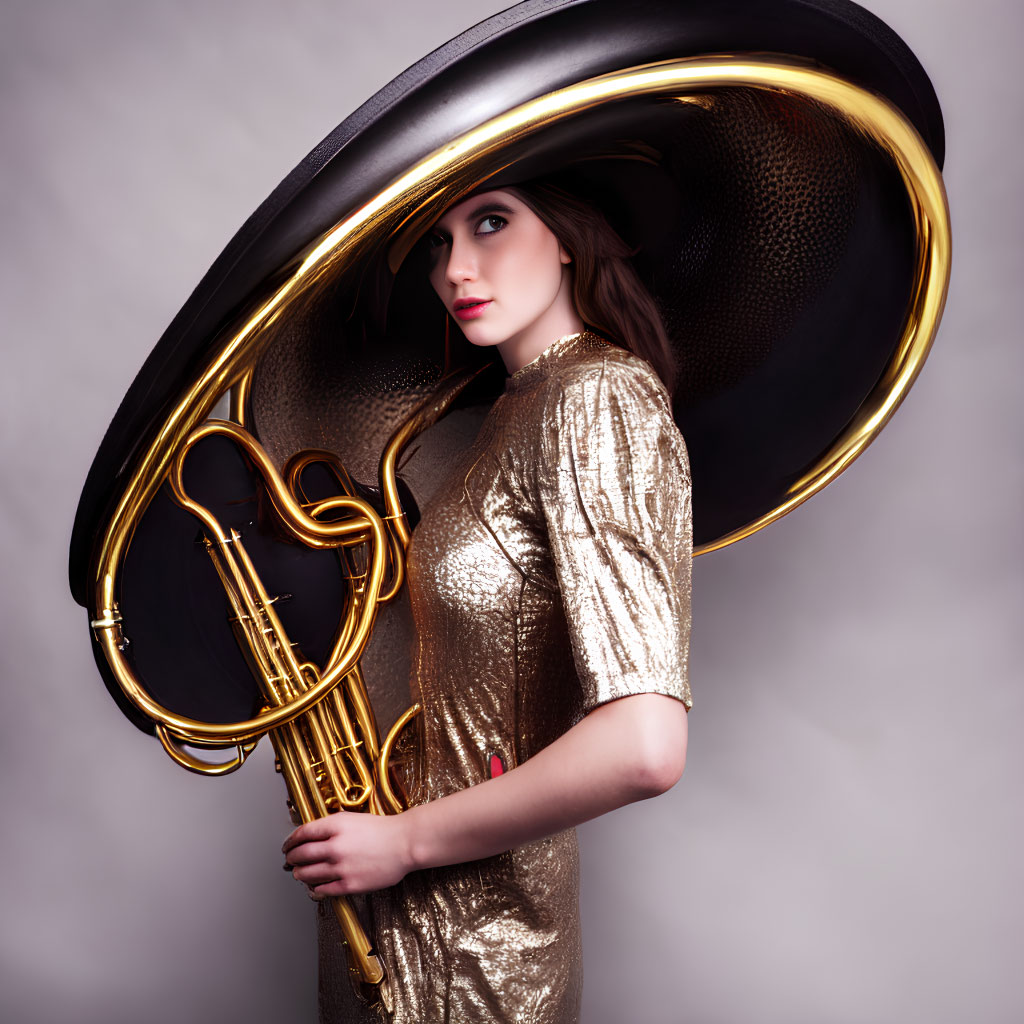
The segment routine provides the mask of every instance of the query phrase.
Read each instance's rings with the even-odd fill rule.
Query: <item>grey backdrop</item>
[[[946,114],[956,262],[945,322],[922,378],[881,439],[833,487],[766,532],[697,563],[691,760],[681,785],[655,802],[623,810],[584,828],[585,1022],[1010,1022],[1024,1018],[1020,980],[1022,824],[1019,798],[1022,628],[1019,296],[1022,276],[1020,39],[1024,21],[1019,0],[868,0],[912,45],[934,79]],[[281,789],[266,751],[237,776],[208,781],[185,774],[120,716],[93,668],[85,617],[65,588],[66,546],[79,489],[108,420],[144,357],[227,239],[288,170],[341,119],[409,63],[500,6],[492,0],[252,3],[4,0],[0,21],[3,276],[3,650],[0,1018],[14,1022],[306,1021],[315,1018],[315,961],[311,905],[280,868],[279,844],[288,830]]]

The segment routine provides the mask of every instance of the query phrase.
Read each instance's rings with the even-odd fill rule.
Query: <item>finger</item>
[[[296,846],[309,842],[321,841],[330,837],[337,825],[331,822],[333,815],[328,818],[321,818],[301,825],[288,836],[282,847],[282,852],[286,854]]]
[[[309,887],[308,891],[311,898],[318,902],[327,899],[349,895],[354,892],[351,886],[346,883],[344,879],[336,879],[332,881]]]
[[[294,847],[286,853],[286,863],[293,867],[320,862],[329,862],[333,859],[330,846],[326,843],[310,841]]]
[[[339,876],[338,869],[326,864],[315,864],[303,867],[296,867],[292,873],[296,880],[312,887],[336,881]]]

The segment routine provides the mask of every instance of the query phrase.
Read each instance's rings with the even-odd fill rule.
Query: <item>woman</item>
[[[679,779],[685,762],[691,530],[687,456],[654,362],[670,380],[666,341],[653,304],[626,262],[627,247],[593,208],[547,185],[492,190],[461,200],[438,220],[428,235],[430,283],[471,344],[496,348],[511,376],[473,443],[424,512],[409,553],[409,583],[416,633],[412,690],[424,707],[410,811],[393,818],[338,813],[296,829],[283,846],[287,864],[316,898],[388,889],[372,901],[377,944],[391,972],[396,1021],[570,1021],[578,1019],[581,977],[575,825],[628,803],[665,792]]]
[[[248,719],[262,701],[230,634],[210,640],[224,617],[220,592],[193,615],[208,558],[162,481],[190,431],[236,379],[237,410],[280,465],[303,448],[330,448],[350,467],[430,377],[407,347],[433,325],[415,319],[379,336],[356,315],[386,238],[403,223],[412,232],[433,201],[499,167],[583,165],[617,154],[638,170],[655,161],[664,189],[632,189],[644,221],[666,231],[643,251],[685,377],[680,404],[700,495],[699,538],[705,550],[731,543],[783,515],[843,471],[890,417],[920,368],[940,313],[948,264],[948,224],[933,158],[942,162],[942,116],[926,75],[892,31],[846,0],[749,0],[727,5],[586,1],[543,5],[531,0],[474,28],[424,59],[343,122],[285,180],[244,225],[174,319],[127,394],[89,472],[76,519],[69,568],[107,686],[135,724],[164,738],[182,713],[223,725]],[[386,887],[370,901],[402,1019],[572,1019],[579,999],[575,842],[564,826],[668,785],[679,772],[685,712],[673,702],[685,685],[689,521],[685,462],[660,389],[644,363],[604,344],[603,338],[641,353],[637,291],[583,268],[598,244],[577,246],[529,194],[515,192],[561,242],[524,265],[541,276],[551,304],[513,306],[526,318],[489,337],[484,331],[508,303],[492,262],[522,219],[514,205],[471,224],[442,219],[434,280],[454,315],[480,342],[499,346],[515,373],[474,447],[428,507],[413,546],[411,589],[419,633],[413,685],[426,704],[411,812],[393,822],[341,815],[295,834],[287,855],[316,894]],[[576,289],[567,312],[563,284],[570,274]],[[595,334],[554,339],[586,324]]]

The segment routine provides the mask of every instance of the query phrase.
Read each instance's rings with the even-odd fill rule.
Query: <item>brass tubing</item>
[[[250,753],[255,749],[256,743],[252,742],[237,746],[235,758],[222,762],[205,761],[189,753],[169,735],[163,727],[158,725],[155,730],[157,737],[164,749],[173,760],[182,767],[191,772],[207,776],[222,776],[232,773],[242,766]]]
[[[391,787],[388,775],[388,766],[394,743],[401,732],[410,721],[421,712],[422,708],[420,704],[414,704],[403,713],[391,728],[381,748],[377,766],[377,776],[378,790],[386,804],[393,813],[400,813],[404,808]]]
[[[357,782],[348,770],[344,750],[353,749],[359,742],[346,715],[341,714],[336,722],[331,722],[323,703],[313,706],[303,718],[290,724],[294,727],[289,733],[295,744],[302,743],[307,749],[308,758],[320,758],[331,792],[336,794],[341,805],[350,808],[357,807],[368,799],[373,785],[372,774],[358,757],[347,758],[359,777]],[[287,705],[309,688],[310,678],[319,676],[314,665],[298,662],[279,618],[257,572],[240,540],[235,540],[232,553],[240,560],[245,576],[238,579],[238,588],[245,594],[250,586],[257,591],[253,619],[257,622],[257,612],[265,616],[268,624],[268,635],[258,630],[252,647],[264,653],[274,671],[262,674],[260,680],[267,698],[279,706]],[[341,757],[334,756],[338,726],[343,730]],[[308,781],[319,793],[320,780],[312,779]],[[272,686],[274,679],[280,679],[280,688]],[[304,730],[310,731],[309,743],[304,735]],[[323,814],[331,809],[323,802]],[[352,790],[358,790],[359,796],[352,796]],[[268,636],[275,638],[273,643],[268,642]]]
[[[353,774],[353,769],[357,771],[356,759],[352,757],[344,736],[339,728],[338,708],[334,700],[338,691],[336,687],[328,697],[310,712],[310,716],[316,714],[323,734],[323,740],[320,750],[324,765],[325,778],[329,783],[328,808],[331,812],[341,809],[355,809],[368,800],[372,789],[372,779],[360,788]],[[353,797],[353,791],[357,791],[358,795]],[[316,743],[312,742],[311,746],[315,749]]]
[[[331,791],[335,793],[347,792],[357,786],[344,764],[331,755],[337,744],[337,723],[331,721],[322,702],[316,705],[300,719],[290,723],[297,742],[301,741],[307,756],[303,760],[313,760],[322,764]],[[309,674],[316,674],[315,666],[305,663],[300,666],[295,661],[295,673],[290,672],[281,680],[288,692],[275,692],[274,697],[275,703],[284,705],[292,701],[307,688]],[[366,800],[372,785],[372,778],[365,771],[361,773],[364,793],[363,800],[352,802],[353,807]],[[272,634],[279,642],[287,640],[282,627],[277,628],[272,625]],[[294,662],[294,654],[288,644],[289,661]],[[315,779],[312,783],[319,789],[321,781]]]
[[[388,441],[383,454],[380,467],[380,482],[386,510],[389,529],[396,538],[403,556],[412,536],[399,498],[397,486],[397,463],[403,451],[416,436],[435,423],[446,413],[461,392],[487,368],[483,367],[472,371],[460,371],[442,380],[434,394],[418,405],[411,415],[403,422]],[[396,563],[404,568],[404,559],[397,559]]]
[[[349,900],[344,897],[332,897],[332,903],[334,912],[345,939],[345,943],[355,964],[355,968],[362,981],[369,985],[379,985],[384,983],[386,977],[383,962],[375,953],[363,927]]]
[[[373,787],[372,771],[357,754],[361,741],[355,734],[349,716],[345,714],[340,715],[335,724],[340,727],[342,734],[336,738],[342,741],[339,745],[322,734],[322,723],[326,715],[325,701],[314,708],[307,720],[317,719],[314,733],[316,749],[321,750],[325,768],[331,779],[331,788],[342,808],[354,809],[362,805],[369,797]],[[349,771],[349,767],[354,769],[358,779],[353,778]]]
[[[368,753],[371,759],[375,761],[379,754],[378,727],[360,667],[358,666],[346,677],[343,686],[353,713],[363,735],[367,737]]]
[[[338,796],[344,806],[348,791],[355,786],[353,778],[334,755],[335,742],[333,732],[324,720],[324,707],[321,703],[316,705],[304,716],[293,724],[299,728],[305,727],[309,733],[309,741],[306,745],[309,752],[310,759],[319,763],[329,786],[329,790]],[[323,779],[313,778],[318,791],[322,793]],[[324,813],[328,813],[336,808],[329,807],[325,798],[324,805]],[[367,799],[372,784],[372,779],[364,788]]]
[[[307,449],[297,453],[290,458],[285,467],[284,476],[288,489],[299,497],[308,516],[315,520],[324,514],[337,508],[337,498],[332,498],[314,502],[309,500],[301,485],[301,476],[304,469],[313,464],[319,463],[327,466],[334,476],[344,496],[350,497],[355,495],[356,489],[351,477],[335,453],[321,449]],[[397,547],[393,536],[389,530],[388,535],[389,540],[388,581],[378,599],[378,603],[386,603],[396,595],[401,585],[401,551]],[[395,575],[395,566],[399,567],[399,574]],[[339,638],[337,645],[344,644]],[[361,541],[367,538],[357,538]]]
[[[315,818],[315,812],[306,789],[301,783],[298,766],[294,758],[294,751],[286,732],[287,726],[271,731],[269,735],[278,766],[286,785],[293,822],[297,825]]]
[[[351,587],[347,595],[348,606],[344,617],[341,622],[330,653],[327,660],[327,664],[333,664],[341,659],[351,640],[351,636],[358,616],[359,596],[356,592],[354,587]],[[349,564],[348,552],[338,552],[339,558],[342,566],[347,568]]]
[[[253,377],[253,370],[251,369],[237,380],[230,390],[230,418],[241,427],[247,426],[249,400],[251,392]]]
[[[346,786],[337,793],[340,806],[347,809],[354,809],[361,806],[370,798],[373,788],[372,762],[367,754],[360,754],[359,747],[366,751],[370,746],[366,734],[358,722],[353,724],[350,712],[344,701],[342,691],[345,685],[344,680],[324,702],[325,709],[329,708],[332,713],[330,716],[341,730],[335,729],[336,741],[331,745],[332,757],[346,774]],[[348,764],[352,767],[358,776],[358,782],[349,775]]]
[[[299,538],[310,547],[335,547],[340,539],[347,537],[365,537],[372,529],[372,520],[365,515],[376,518],[376,514],[368,503],[356,497],[350,496],[332,498],[328,504],[335,509],[347,509],[354,514],[345,520],[324,523],[310,517],[297,501],[265,452],[245,430],[230,422],[221,420],[208,420],[191,433],[183,444],[173,464],[168,478],[176,499],[181,506],[202,518],[203,507],[192,501],[185,491],[182,476],[184,459],[195,444],[208,437],[218,435],[230,439],[244,451],[261,478],[281,520]]]

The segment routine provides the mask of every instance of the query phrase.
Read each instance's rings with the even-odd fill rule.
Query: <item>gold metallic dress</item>
[[[562,338],[513,376],[485,419],[478,436],[424,509],[409,553],[409,589],[416,632],[410,688],[424,709],[410,747],[409,795],[414,804],[434,800],[518,766],[604,702],[647,691],[668,694],[690,704],[687,672],[691,589],[691,506],[688,458],[664,389],[649,364],[589,333]],[[568,1024],[578,1020],[582,984],[578,862],[575,829],[484,860],[418,872],[369,899],[376,942],[390,972],[394,1017],[352,1005],[335,934],[321,934],[321,1019],[326,1021],[393,1020],[397,1024],[518,1022],[522,1024]],[[320,914],[322,932],[332,931],[332,915]]]

